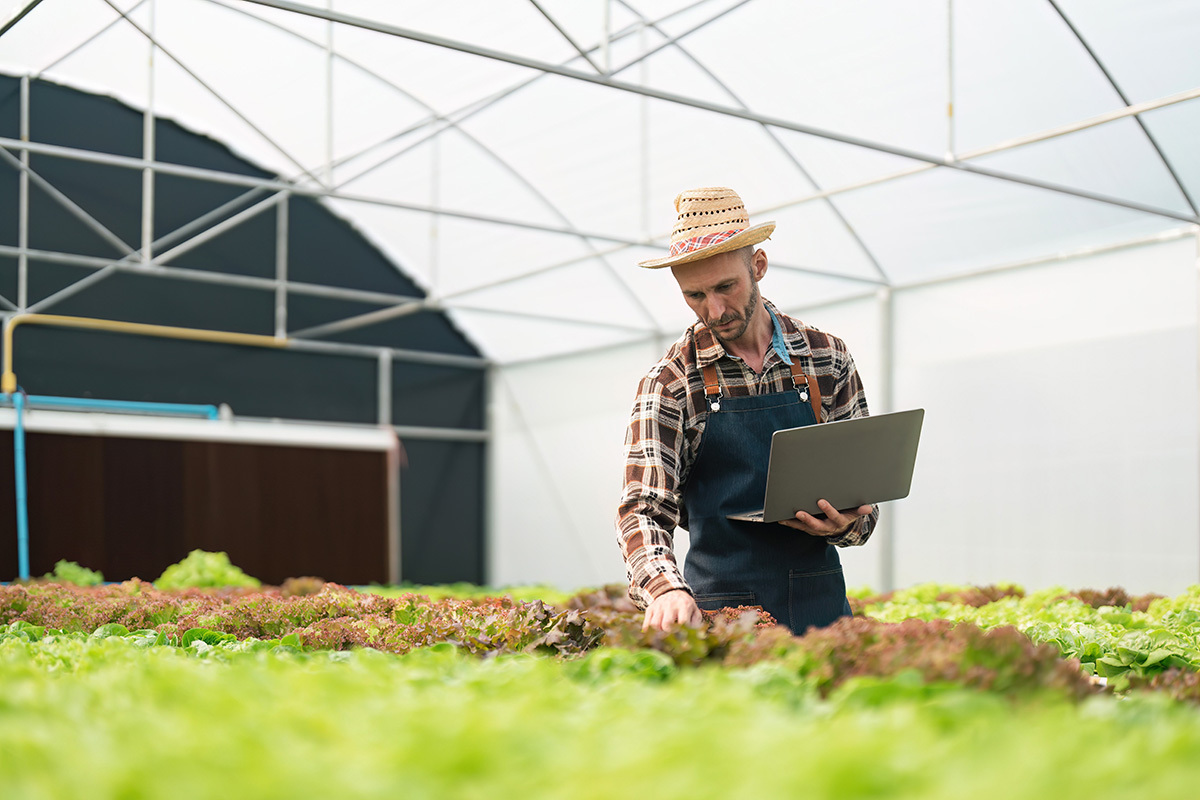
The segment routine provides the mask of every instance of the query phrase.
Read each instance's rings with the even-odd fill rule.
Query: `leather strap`
[[[798,391],[803,383],[807,390],[815,421],[821,423],[822,400],[818,382],[814,375],[805,375],[798,362],[794,360],[790,367],[793,385]],[[710,363],[702,368],[702,375],[704,380],[706,400],[712,410],[719,410],[720,392],[716,363]]]
[[[720,390],[718,381],[717,370],[715,363],[710,363],[702,368],[702,374],[705,386],[705,396],[711,408],[715,403],[719,409]]]
[[[813,411],[815,421],[820,424],[821,418],[822,399],[816,376],[804,374],[797,360],[793,360],[790,366],[794,388],[799,389],[802,379],[808,391],[809,401]]]

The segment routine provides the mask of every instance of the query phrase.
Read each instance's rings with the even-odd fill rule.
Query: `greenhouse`
[[[0,0],[0,315],[4,322],[0,444],[0,614],[0,682],[17,688],[0,711],[0,781],[6,797],[214,797],[230,790],[212,775],[227,770],[239,795],[611,797],[637,786],[666,796],[1040,797],[1118,790],[1188,796],[1200,742],[1200,84],[1200,5],[1182,0],[919,0],[452,0]],[[755,603],[730,602],[675,630],[642,630],[616,528],[638,383],[698,317],[670,270],[638,267],[675,253],[676,196],[699,187],[732,187],[754,226],[772,222],[760,294],[783,315],[841,338],[852,355],[871,415],[925,410],[910,492],[885,503],[865,545],[840,548],[849,617],[798,636]],[[729,727],[752,732],[703,762],[694,755]],[[746,767],[764,756],[788,763],[815,735],[821,743],[785,770]],[[59,739],[78,749],[70,771],[46,743]],[[666,530],[683,564],[689,530]],[[210,715],[172,700],[203,696]],[[273,746],[255,724],[286,731]]]

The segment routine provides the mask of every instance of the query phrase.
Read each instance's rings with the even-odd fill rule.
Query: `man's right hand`
[[[642,630],[655,629],[665,630],[676,624],[699,625],[703,618],[693,596],[685,590],[675,589],[658,596],[647,606]]]

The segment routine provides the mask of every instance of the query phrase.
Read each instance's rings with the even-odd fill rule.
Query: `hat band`
[[[740,233],[745,229],[734,229],[690,238],[670,243],[670,253],[672,257],[700,250],[727,240]]]

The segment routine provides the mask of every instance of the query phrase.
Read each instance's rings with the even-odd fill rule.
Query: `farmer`
[[[701,622],[701,610],[757,604],[798,635],[850,613],[837,547],[864,544],[879,517],[874,505],[841,512],[822,499],[823,519],[799,511],[794,518],[777,524],[730,521],[726,516],[762,506],[771,435],[776,430],[868,415],[867,403],[855,365],[843,341],[782,314],[758,292],[769,263],[764,250],[754,248],[774,232],[773,221],[751,227],[741,198],[729,188],[701,188],[676,196],[677,222],[670,238],[670,256],[639,263],[642,268],[671,268],[685,301],[699,318],[640,382],[626,437],[625,485],[616,523],[634,602],[645,610],[643,629]],[[689,530],[690,546],[682,575],[673,553],[673,532],[677,525]]]

